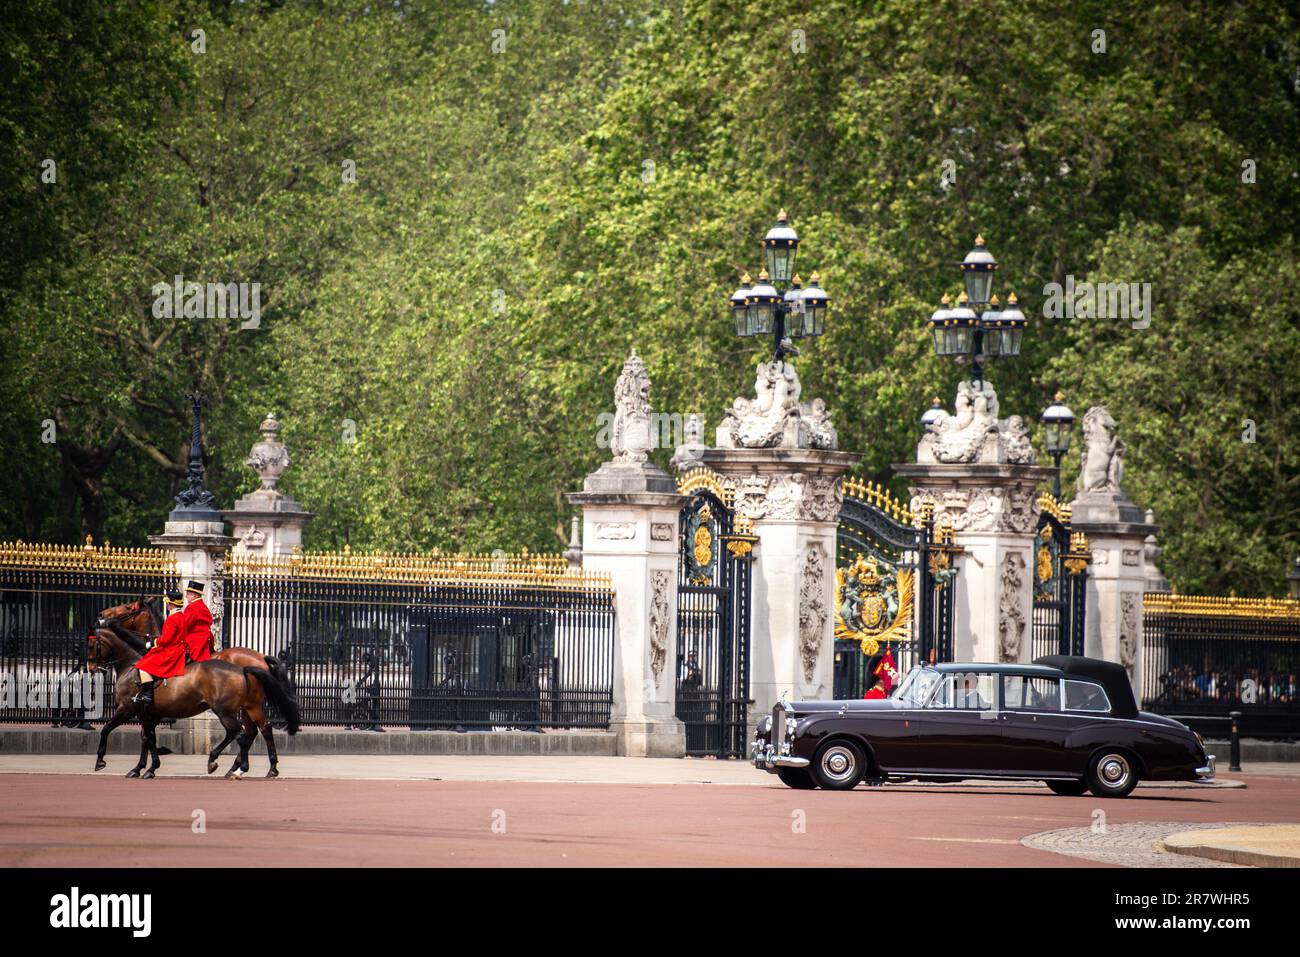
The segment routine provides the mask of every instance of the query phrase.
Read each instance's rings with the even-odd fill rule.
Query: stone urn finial
[[[261,477],[261,490],[277,492],[277,485],[280,475],[290,466],[291,461],[287,448],[278,438],[280,425],[273,412],[268,414],[259,427],[262,437],[252,448],[245,464],[254,469]]]

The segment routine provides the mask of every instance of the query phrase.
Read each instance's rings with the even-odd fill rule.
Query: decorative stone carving
[[[685,442],[678,446],[670,460],[670,467],[682,474],[702,464],[702,454],[707,447],[704,442],[704,424],[702,416],[697,413],[688,413],[683,426]]]
[[[224,587],[225,577],[223,552],[213,552],[211,556],[211,575],[208,579],[205,600],[213,620],[211,630],[217,650],[225,647],[225,639],[223,634],[224,620]]]
[[[1096,492],[1122,493],[1123,459],[1127,447],[1117,436],[1117,425],[1105,407],[1095,406],[1089,409],[1084,417],[1082,426],[1084,446],[1077,486],[1079,493]]]
[[[644,363],[633,348],[623,367],[615,388],[616,411],[611,433],[611,447],[614,462],[636,464],[646,462],[654,443],[651,429],[650,380]]]
[[[807,476],[800,472],[774,476],[743,476],[737,483],[736,507],[739,512],[751,519],[831,522],[837,520],[842,503],[843,495],[838,478]]]
[[[837,434],[823,400],[800,402],[801,386],[794,366],[779,359],[758,365],[754,399],[736,398],[716,431],[717,446],[721,448],[803,448],[832,450],[837,448]]]
[[[656,689],[659,685],[667,657],[667,636],[669,624],[669,599],[668,590],[672,574],[666,570],[655,570],[652,574],[652,589],[649,619],[649,627],[651,646],[651,668]]]
[[[659,523],[657,522],[652,524],[651,531],[651,539],[655,541],[672,541],[673,526],[669,523]]]
[[[1120,597],[1120,630],[1118,646],[1119,661],[1132,679],[1137,658],[1140,637],[1142,596],[1134,592],[1125,592]]]
[[[252,524],[239,540],[245,549],[250,550],[260,550],[265,546],[267,538],[266,533],[258,529],[256,524]]]
[[[800,576],[799,612],[800,655],[803,667],[805,681],[813,681],[822,644],[828,613],[825,589],[825,566],[821,543],[814,542],[807,545]]]
[[[1019,662],[1026,623],[1021,603],[1021,597],[1024,581],[1021,574],[1026,562],[1020,553],[1008,551],[1004,557],[1000,579],[999,620],[999,657],[1002,662]]]
[[[914,514],[919,514],[926,501],[934,503],[935,525],[950,525],[957,532],[980,532],[1003,531],[1021,534],[1033,534],[1037,520],[1037,491],[1025,486],[1007,491],[999,488],[984,488],[973,490],[945,489],[936,496],[930,493],[915,492],[910,499],[910,507]]]
[[[998,399],[993,386],[985,380],[978,384],[968,381],[958,384],[954,414],[939,410],[917,447],[917,462],[921,464],[952,463],[1009,464],[1033,464],[1036,458],[1025,424],[1018,415],[1002,420],[998,418]]]
[[[261,481],[261,489],[275,491],[281,474],[292,464],[287,448],[277,437],[281,426],[273,413],[269,413],[259,426],[262,439],[254,444],[245,463],[259,474]]]
[[[629,540],[635,537],[636,525],[630,522],[602,522],[595,525],[596,537],[605,540]]]

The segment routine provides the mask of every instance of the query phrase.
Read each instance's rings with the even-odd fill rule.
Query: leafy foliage
[[[1002,262],[997,288],[1040,317],[1045,283],[1089,279],[1152,283],[1156,304],[1148,330],[1110,321],[1034,320],[1021,359],[991,368],[1004,408],[1033,419],[1059,386],[1077,412],[1108,404],[1129,447],[1128,491],[1159,515],[1168,576],[1183,590],[1278,592],[1288,556],[1299,549],[1295,277],[1299,46],[1295,12],[1269,4],[1010,2],[804,0],[779,7],[742,0],[411,2],[121,4],[20,0],[2,35],[0,135],[5,222],[0,269],[6,371],[0,386],[0,430],[9,468],[0,480],[0,534],[66,540],[88,533],[133,545],[158,528],[183,473],[188,421],[182,393],[196,384],[216,400],[206,423],[210,483],[225,505],[256,481],[242,463],[259,419],[276,410],[295,461],[283,484],[313,511],[312,545],[553,549],[565,536],[568,492],[608,454],[596,440],[622,360],[634,345],[650,367],[656,410],[703,413],[710,426],[749,383],[764,346],[733,337],[724,305],[778,207],[787,207],[803,240],[798,271],[820,270],[833,303],[827,334],[797,359],[806,394],[827,399],[845,447],[863,452],[863,473],[889,482],[891,463],[910,459],[930,396],[950,397],[957,374],[934,358],[922,325],[978,230]],[[229,320],[155,318],[150,287],[179,274],[192,281],[261,282],[263,319],[255,330]],[[40,182],[44,157],[59,159],[58,184]],[[40,442],[44,420],[57,422],[58,443]],[[1257,423],[1256,443],[1241,441],[1245,418]]]

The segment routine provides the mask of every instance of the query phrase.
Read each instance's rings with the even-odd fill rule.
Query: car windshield
[[[910,670],[892,697],[904,705],[919,707],[925,703],[940,675],[938,671],[924,666],[917,666]]]

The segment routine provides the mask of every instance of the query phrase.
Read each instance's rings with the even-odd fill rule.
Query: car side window
[[[1059,679],[1022,676],[1023,675],[1004,675],[1003,681],[1004,707],[1008,709],[1047,711],[1061,711],[1060,684]]]
[[[987,710],[995,705],[995,676],[991,674],[968,673],[970,674],[945,674],[926,707],[936,709]]]
[[[1065,710],[1104,713],[1110,713],[1110,704],[1103,688],[1090,682],[1067,680],[1064,682]]]

